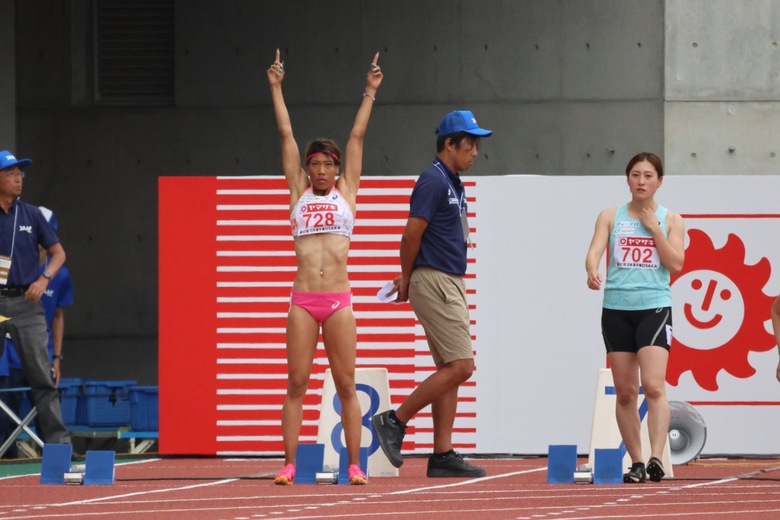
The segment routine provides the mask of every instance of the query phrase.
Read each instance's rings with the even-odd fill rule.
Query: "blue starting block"
[[[295,484],[317,484],[316,474],[323,471],[324,459],[324,444],[299,444],[296,453],[296,457],[295,461],[296,465]]]
[[[72,452],[72,444],[53,444],[47,443],[43,445],[40,484],[49,485],[61,485],[65,484],[65,473],[70,472],[70,467]]]
[[[46,485],[80,484],[93,485],[110,485],[114,483],[115,451],[88,451],[86,457],[86,464],[79,470],[75,469],[71,470],[72,444],[44,444],[43,449],[40,483]]]
[[[576,471],[577,455],[577,445],[549,445],[548,450],[548,469],[547,484],[574,484],[574,472]]]
[[[349,458],[346,447],[340,449],[339,458],[339,470],[337,484],[350,484],[348,472],[349,464]],[[368,477],[368,448],[361,447],[359,454],[359,465]]]
[[[622,484],[623,480],[622,463],[624,455],[624,451],[620,448],[610,449],[600,449],[596,448],[594,452],[593,484]]]
[[[114,484],[115,476],[115,451],[87,451],[86,456],[86,468],[83,481],[84,485],[110,485]]]

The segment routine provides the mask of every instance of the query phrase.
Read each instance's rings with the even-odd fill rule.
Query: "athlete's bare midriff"
[[[349,291],[350,287],[347,270],[347,263],[350,241],[349,237],[325,233],[295,237],[295,248],[298,265],[296,277],[292,290],[310,292],[338,292]]]

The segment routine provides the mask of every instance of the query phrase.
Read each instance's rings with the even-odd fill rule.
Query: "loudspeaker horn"
[[[671,460],[673,465],[684,464],[698,457],[704,447],[707,435],[705,421],[695,408],[686,402],[669,401],[670,410],[669,441]]]

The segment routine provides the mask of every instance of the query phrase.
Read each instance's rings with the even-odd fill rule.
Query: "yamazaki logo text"
[[[650,237],[621,237],[620,240],[620,245],[626,246],[643,247],[655,247],[654,239]]]
[[[306,204],[301,206],[301,211],[304,213],[311,213],[331,211],[338,211],[338,207],[336,204],[324,203],[312,203],[310,204]]]

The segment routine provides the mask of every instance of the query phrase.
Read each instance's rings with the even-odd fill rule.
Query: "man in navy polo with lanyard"
[[[459,387],[471,377],[474,367],[468,306],[463,278],[466,272],[469,237],[466,196],[460,173],[470,168],[478,154],[480,138],[492,136],[492,131],[480,128],[472,112],[463,110],[448,113],[437,127],[437,154],[433,162],[418,178],[412,193],[409,217],[401,239],[400,254],[402,275],[393,281],[399,302],[409,301],[425,333],[437,369],[418,386],[397,410],[390,410],[374,416],[372,422],[382,449],[395,467],[403,465],[401,446],[408,421],[423,408],[430,405],[433,419],[433,454],[428,458],[427,477],[482,477],[486,474],[484,469],[466,462],[461,455],[453,450],[452,435],[456,414]]]
[[[10,331],[20,357],[38,414],[39,434],[46,443],[71,443],[71,437],[62,420],[58,390],[51,376],[51,365],[48,352],[48,333],[41,299],[52,277],[59,271],[66,259],[65,252],[56,235],[37,206],[21,202],[24,169],[32,163],[29,159],[16,159],[10,151],[2,150],[0,157],[0,316],[11,319]],[[39,273],[39,243],[51,256],[44,272]]]

